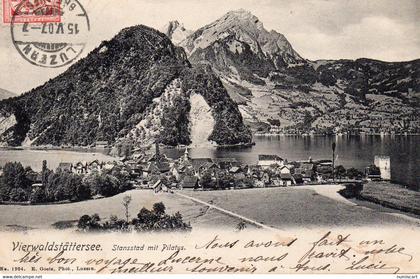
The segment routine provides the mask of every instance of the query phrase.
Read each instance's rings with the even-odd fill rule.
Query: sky
[[[160,29],[170,20],[179,20],[188,29],[195,30],[221,17],[230,10],[244,9],[249,11],[260,19],[266,29],[273,29],[285,35],[297,52],[305,58],[313,60],[322,59],[355,59],[364,57],[387,61],[406,61],[420,58],[420,33],[418,29],[420,14],[420,1],[414,0],[293,0],[135,0],[79,0],[86,10],[92,27],[86,41],[86,47],[80,58],[85,56],[103,40],[109,40],[122,28],[138,24],[143,24]],[[64,71],[69,67],[55,69],[43,68],[30,64],[20,56],[12,43],[10,32],[10,25],[0,22],[0,87],[19,94],[40,85]]]

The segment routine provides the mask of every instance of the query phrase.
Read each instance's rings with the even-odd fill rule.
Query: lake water
[[[420,136],[368,136],[360,137],[354,136],[344,137],[309,137],[287,136],[269,137],[257,136],[253,138],[256,143],[252,148],[239,149],[235,148],[228,149],[206,148],[189,148],[190,156],[194,158],[201,157],[220,158],[233,157],[246,164],[257,164],[258,154],[276,154],[287,160],[306,160],[310,157],[315,160],[332,158],[331,146],[332,142],[336,142],[337,165],[342,165],[347,168],[354,167],[362,170],[373,162],[375,155],[388,155],[391,159],[391,180],[408,186],[412,189],[419,190],[420,182]],[[114,160],[114,158],[107,155],[108,150],[97,150],[98,154],[93,150],[68,151],[58,150],[12,150],[0,149],[0,165],[2,166],[9,161],[20,161],[25,166],[30,165],[36,172],[42,169],[42,160],[47,160],[49,168],[54,169],[62,162],[91,161],[95,159],[102,161]],[[184,153],[184,149],[162,149],[170,158],[177,158]]]
[[[367,166],[373,163],[375,155],[386,155],[390,156],[391,162],[391,179],[401,184],[406,185],[415,190],[419,190],[420,180],[420,136],[333,136],[329,137],[323,136],[304,137],[298,136],[279,136],[273,137],[255,136],[254,139],[256,145],[251,148],[239,149],[193,148],[189,149],[191,157],[205,157],[216,158],[233,157],[246,164],[256,164],[258,158],[258,154],[276,154],[283,158],[290,161],[295,160],[306,160],[310,157],[315,160],[322,159],[332,159],[331,144],[336,141],[336,165],[342,165],[347,168],[352,167],[362,170]],[[183,154],[184,150],[176,149],[169,149],[164,151],[168,156],[174,158]]]

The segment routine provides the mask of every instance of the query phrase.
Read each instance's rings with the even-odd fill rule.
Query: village
[[[333,161],[329,159],[290,161],[273,154],[260,154],[256,165],[250,165],[242,164],[234,158],[191,158],[187,148],[182,156],[178,159],[172,159],[161,153],[157,142],[153,153],[148,155],[144,151],[137,150],[132,154],[121,159],[108,162],[101,162],[97,160],[89,162],[61,162],[56,171],[82,175],[86,175],[94,173],[109,172],[116,168],[128,178],[131,186],[137,189],[151,189],[155,192],[189,189],[194,190],[216,190],[273,187],[287,187],[291,186],[325,184],[335,182],[370,180],[389,180],[390,173],[389,156],[375,156],[375,165],[368,166],[363,172],[353,168],[345,169],[342,165],[333,167]],[[41,187],[40,180],[32,187]]]

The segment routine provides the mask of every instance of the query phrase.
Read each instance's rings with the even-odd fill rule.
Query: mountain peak
[[[179,43],[192,33],[192,31],[186,29],[182,23],[181,23],[177,20],[172,20],[164,26],[160,31],[166,35],[174,44],[178,44]]]
[[[265,29],[264,28],[262,22],[254,15],[251,12],[243,9],[236,10],[230,11],[223,16],[218,19],[215,23],[226,27],[241,28],[253,32]]]
[[[286,38],[281,34],[274,31],[269,31],[265,29],[262,22],[254,15],[249,11],[243,9],[239,9],[227,13],[215,21],[199,29],[179,44],[186,50],[187,54],[191,57],[196,53],[201,53],[207,48],[218,47],[219,42],[223,44],[234,53],[242,53],[241,50],[249,48],[255,58],[265,60],[268,67],[274,66],[277,69],[294,64],[298,64],[305,61],[292,47]],[[211,51],[207,53],[210,55]]]
[[[241,8],[241,9],[229,11],[230,12],[226,13],[226,16],[231,16],[238,17],[246,19],[246,18],[250,18],[255,17],[250,11],[246,10]]]

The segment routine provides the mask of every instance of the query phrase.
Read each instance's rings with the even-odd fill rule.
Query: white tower
[[[374,157],[374,164],[380,169],[381,177],[384,180],[390,180],[391,178],[391,168],[390,157],[388,156],[378,156],[378,155]]]

